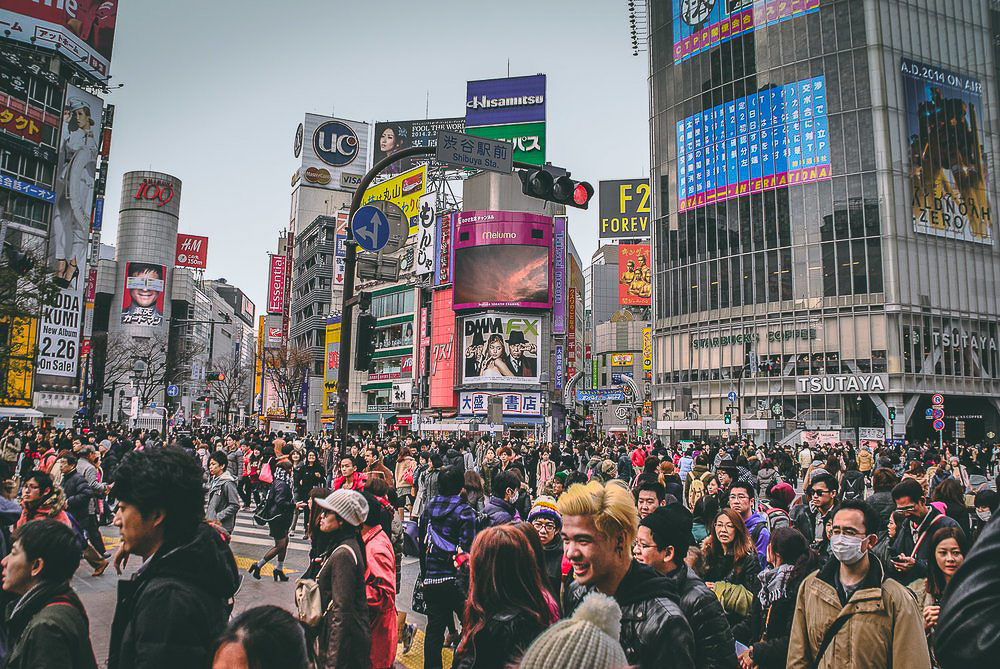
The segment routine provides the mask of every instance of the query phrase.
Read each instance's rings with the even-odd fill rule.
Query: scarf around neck
[[[783,564],[778,567],[765,569],[760,572],[758,577],[762,584],[758,597],[762,607],[765,611],[770,605],[786,596],[787,584],[795,565],[787,564]]]

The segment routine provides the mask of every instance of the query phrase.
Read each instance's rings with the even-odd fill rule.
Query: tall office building
[[[660,430],[725,430],[721,416],[731,405],[768,438],[796,437],[796,430],[874,428],[868,436],[936,437],[932,421],[924,418],[935,392],[945,396],[944,438],[986,439],[1000,427],[1000,358],[997,351],[1000,267],[992,207],[997,202],[997,80],[1000,10],[987,0],[943,4],[901,0],[807,0],[784,3],[727,1],[650,0],[648,9],[652,150],[656,417]]]

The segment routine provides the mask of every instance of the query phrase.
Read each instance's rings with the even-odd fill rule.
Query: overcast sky
[[[116,106],[103,241],[114,244],[123,172],[146,168],[172,174],[183,181],[179,231],[210,236],[207,277],[223,277],[249,294],[260,313],[266,282],[266,256],[289,221],[290,179],[298,164],[291,149],[295,130],[307,111],[369,121],[463,116],[466,80],[507,76],[509,58],[510,75],[547,74],[547,159],[597,186],[598,180],[647,176],[649,168],[647,54],[632,57],[626,0],[430,0],[426,2],[314,0],[172,0],[168,2],[121,0],[112,66],[112,84],[125,84],[106,98]],[[585,265],[597,246],[597,196],[588,211],[570,210],[571,235]]]

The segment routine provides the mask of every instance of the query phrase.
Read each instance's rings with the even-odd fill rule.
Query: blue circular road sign
[[[374,206],[369,205],[360,208],[355,214],[351,222],[351,229],[355,242],[363,249],[370,252],[377,252],[384,248],[389,240],[390,232],[390,227],[388,218],[384,213]]]
[[[179,386],[172,384],[167,386],[166,392],[167,396],[171,397],[175,397],[179,395]]]

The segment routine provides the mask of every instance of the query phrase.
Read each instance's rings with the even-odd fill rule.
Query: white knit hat
[[[529,646],[520,663],[520,669],[625,669],[630,665],[619,641],[621,622],[621,609],[613,598],[594,591],[586,596],[571,618],[558,622],[545,631]]]
[[[325,498],[319,498],[315,500],[317,505],[324,509],[334,512],[350,525],[360,526],[368,515],[369,507],[366,499],[358,492],[341,488],[335,491]]]

